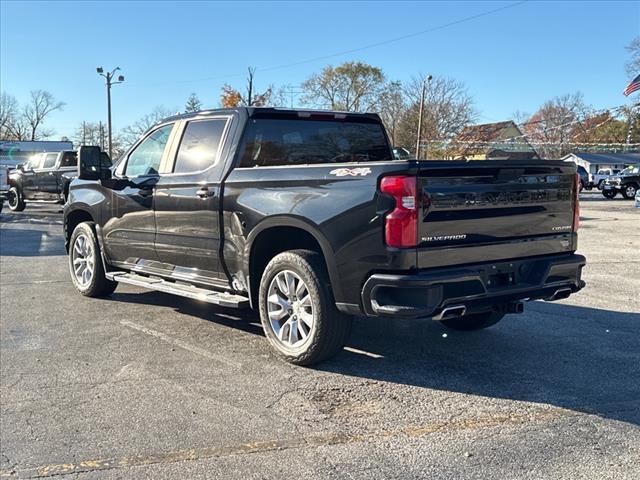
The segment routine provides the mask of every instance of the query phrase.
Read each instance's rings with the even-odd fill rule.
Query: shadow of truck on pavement
[[[367,354],[346,350],[336,357],[319,365],[315,369],[338,374],[439,390],[546,404],[601,416],[640,425],[640,313],[624,313],[558,303],[532,302],[527,305],[525,314],[508,316],[495,327],[475,332],[456,332],[447,330],[435,321],[370,318],[357,318],[347,346]],[[173,307],[180,312],[256,335],[262,335],[258,317],[251,312],[223,309],[157,292],[135,294],[115,292],[113,300]]]

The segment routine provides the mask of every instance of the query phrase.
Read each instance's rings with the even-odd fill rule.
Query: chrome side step
[[[122,283],[143,287],[149,289],[202,301],[224,307],[245,308],[249,306],[249,298],[245,296],[226,292],[221,292],[200,288],[194,286],[167,281],[157,277],[149,277],[128,272],[110,272],[105,275],[108,279]]]

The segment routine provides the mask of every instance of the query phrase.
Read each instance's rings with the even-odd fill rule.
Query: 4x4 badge
[[[335,175],[339,177],[348,176],[365,176],[371,173],[371,169],[366,167],[360,167],[358,168],[341,168],[335,169],[328,173],[332,174],[330,175]]]

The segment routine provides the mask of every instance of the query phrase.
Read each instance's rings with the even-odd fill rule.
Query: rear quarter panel
[[[254,240],[265,229],[276,226],[295,226],[310,232],[321,246],[326,260],[336,302],[358,303],[363,282],[368,273],[375,270],[408,270],[416,267],[416,249],[402,250],[387,248],[384,243],[383,214],[392,209],[393,201],[377,193],[379,177],[386,174],[407,172],[410,167],[406,161],[274,167],[236,168],[231,172],[224,185],[223,219],[225,231],[223,254],[231,277],[242,272],[248,272],[251,247]]]

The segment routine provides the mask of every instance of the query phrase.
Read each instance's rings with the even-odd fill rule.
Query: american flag
[[[626,97],[627,96],[634,92],[638,90],[640,90],[640,74],[639,74],[631,81],[625,89],[623,93]]]

